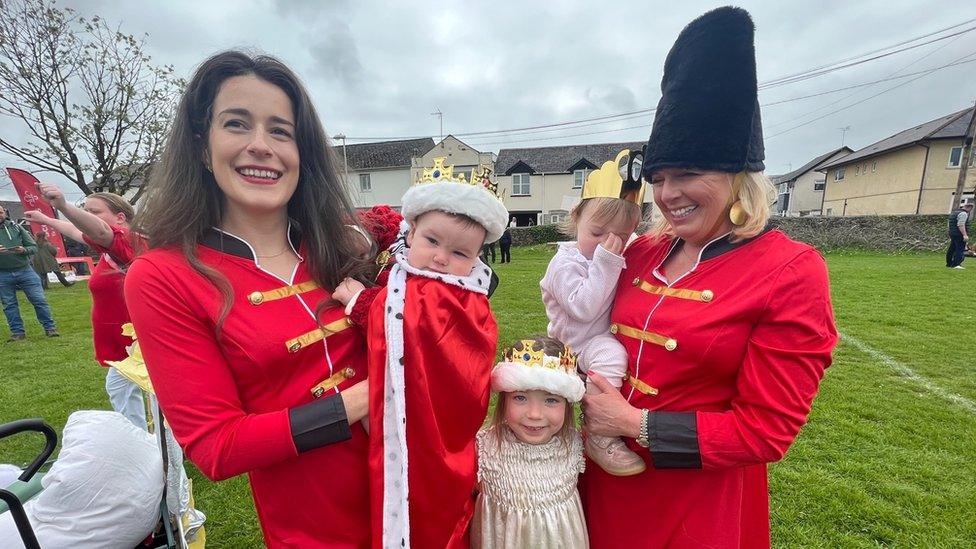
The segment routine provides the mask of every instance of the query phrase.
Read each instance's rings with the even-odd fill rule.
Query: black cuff
[[[668,412],[658,411],[649,413],[648,422],[648,438],[651,455],[654,467],[660,469],[686,468],[693,469],[701,469],[702,465],[697,432],[697,418],[695,412]]]
[[[346,413],[341,395],[334,394],[327,397],[290,409],[289,414],[292,437],[295,445],[299,453],[346,440],[352,437]]]

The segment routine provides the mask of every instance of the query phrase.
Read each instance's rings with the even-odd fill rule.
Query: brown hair
[[[560,224],[559,231],[569,237],[576,237],[578,225],[586,209],[592,210],[591,217],[596,224],[605,225],[619,219],[632,223],[635,230],[642,219],[641,207],[633,202],[617,198],[603,197],[582,199],[573,209],[567,220]]]
[[[135,231],[148,236],[149,248],[170,247],[179,248],[191,266],[215,285],[225,297],[220,322],[227,316],[233,299],[229,282],[216,270],[203,264],[196,255],[196,245],[213,226],[219,225],[223,214],[224,196],[205,164],[214,101],[223,83],[232,77],[252,75],[280,88],[290,99],[295,115],[295,140],[300,156],[299,179],[296,190],[287,204],[288,215],[301,228],[306,255],[306,263],[312,279],[324,288],[335,288],[347,275],[366,281],[370,262],[361,257],[361,237],[346,227],[358,223],[346,190],[338,174],[334,153],[307,91],[295,74],[277,58],[263,55],[252,56],[238,51],[226,51],[213,56],[202,63],[191,78],[178,105],[159,167],[155,169],[149,182],[145,204],[136,221]]]
[[[547,356],[558,357],[565,347],[563,343],[554,338],[540,335],[534,335],[525,338],[532,341],[532,350],[538,351],[542,349]],[[575,428],[575,410],[573,404],[561,396],[555,395],[564,400],[566,406],[564,420],[562,427],[556,434],[565,445],[569,446],[574,438]],[[509,428],[505,425],[506,397],[506,392],[499,392],[494,411],[488,425],[497,431],[502,428]],[[516,351],[523,349],[521,341],[509,348]],[[501,443],[500,432],[496,440]]]
[[[96,192],[86,196],[85,199],[96,198],[105,202],[111,212],[115,214],[123,213],[126,223],[130,223],[135,216],[135,211],[132,205],[121,196],[114,193],[106,192]]]

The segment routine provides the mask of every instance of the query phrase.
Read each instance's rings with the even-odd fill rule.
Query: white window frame
[[[365,173],[363,174],[359,174],[359,188],[360,192],[367,193],[372,191],[370,173]]]
[[[855,171],[855,176],[859,176],[861,171],[861,166],[859,165],[857,165]]]
[[[877,161],[873,161],[872,168],[872,173],[876,172],[877,170]]]
[[[958,146],[956,147],[952,147],[950,150],[947,166],[947,168],[958,168],[961,166],[964,151],[962,146]],[[958,150],[958,156],[957,161],[953,164],[953,154]]]
[[[826,177],[822,180],[815,180],[814,183],[814,191],[824,191],[826,186]]]
[[[588,169],[583,169],[579,170],[575,170],[573,173],[574,176],[573,189],[580,189],[582,188],[587,176],[592,170]]]
[[[512,174],[512,192],[511,196],[531,196],[531,174],[527,173],[518,173],[516,174]]]
[[[835,181],[840,181],[844,180],[846,168],[843,167],[839,168],[835,171]]]

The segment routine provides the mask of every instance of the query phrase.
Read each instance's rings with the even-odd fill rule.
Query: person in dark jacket
[[[501,256],[501,263],[511,263],[511,256],[510,252],[512,241],[510,230],[511,229],[507,227],[499,241]]]
[[[69,288],[75,282],[68,281],[60,268],[60,266],[56,259],[57,249],[54,245],[50,243],[45,232],[42,231],[35,234],[35,238],[37,250],[33,258],[33,268],[40,278],[43,289],[48,289],[48,273],[54,273],[62,285]]]
[[[950,241],[950,245],[946,255],[946,265],[948,268],[965,269],[962,265],[964,258],[964,254],[970,239],[969,231],[972,219],[972,214],[974,205],[971,199],[963,202],[960,207],[950,213],[948,226]]]
[[[59,336],[39,278],[30,265],[30,256],[36,252],[37,246],[30,233],[8,219],[6,210],[0,206],[0,298],[11,334],[8,341],[26,340],[26,331],[20,313],[16,292],[19,289],[24,292],[34,308],[38,320],[43,327],[48,338]]]

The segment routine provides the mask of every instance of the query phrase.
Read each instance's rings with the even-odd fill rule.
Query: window
[[[877,170],[877,161],[874,161],[872,165],[872,172],[876,172]]]
[[[370,174],[359,174],[359,180],[360,192],[371,192],[371,187]]]
[[[788,183],[782,183],[780,184],[779,185],[779,193],[782,194],[787,194],[788,192]]]
[[[835,173],[835,181],[841,181],[844,179],[845,173],[846,168],[838,168]]]
[[[833,213],[833,209],[831,208],[827,208],[826,213],[827,216],[831,216]]]
[[[591,170],[585,169],[574,171],[574,178],[573,189],[581,189],[585,181],[588,174]]]
[[[956,168],[960,167],[962,159],[962,147],[952,147],[950,151],[948,166],[950,168]]]
[[[549,223],[561,223],[566,219],[568,212],[561,210],[553,210],[549,212]]]
[[[530,196],[530,173],[512,174],[512,196]]]
[[[814,185],[814,190],[817,191],[822,191],[825,189],[826,179],[822,179],[818,180],[815,180]]]
[[[860,167],[862,166],[858,165],[855,170],[855,176],[859,176],[861,171]]]

